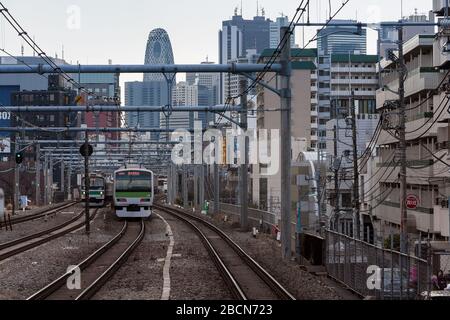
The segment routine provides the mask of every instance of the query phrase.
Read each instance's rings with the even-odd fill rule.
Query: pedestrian
[[[444,273],[442,270],[439,270],[437,277],[437,283],[439,290],[443,290],[446,289],[447,285],[447,282],[445,278]]]
[[[433,275],[431,279],[433,289],[432,290],[434,291],[439,290],[438,279],[439,278],[435,275]]]

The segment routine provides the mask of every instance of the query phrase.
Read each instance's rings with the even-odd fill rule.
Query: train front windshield
[[[136,192],[152,192],[152,177],[151,173],[145,172],[138,172],[140,171],[133,172],[129,172],[121,172],[117,173],[116,178],[116,191],[121,192],[125,192],[129,191]]]
[[[91,178],[90,181],[90,190],[103,190],[105,187],[105,183],[104,179],[100,178]],[[84,191],[85,181],[83,177],[82,184],[82,188]]]

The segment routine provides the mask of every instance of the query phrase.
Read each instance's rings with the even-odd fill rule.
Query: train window
[[[98,190],[104,189],[105,183],[105,182],[103,178],[91,178],[90,181],[90,189],[93,190],[97,189]],[[81,186],[84,190],[84,183],[85,185],[84,178],[83,177]]]
[[[152,189],[152,174],[148,172],[137,172],[130,171],[126,172],[121,172],[117,174],[116,179],[116,191],[138,191],[136,192],[151,191]]]

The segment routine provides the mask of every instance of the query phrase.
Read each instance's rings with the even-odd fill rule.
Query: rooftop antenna
[[[257,15],[255,16],[259,16],[259,1],[257,0]]]
[[[243,16],[243,1],[241,0],[241,4],[240,11],[241,16]]]
[[[238,12],[238,7],[235,7],[234,14],[235,16],[239,15],[237,14]]]
[[[264,18],[265,16],[265,10],[262,6],[261,10],[261,14]]]
[[[401,0],[401,20],[403,20],[403,0]]]
[[[21,55],[24,56],[24,46],[22,42],[21,47]]]

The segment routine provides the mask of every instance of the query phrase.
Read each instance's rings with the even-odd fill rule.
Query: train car
[[[114,204],[116,216],[120,218],[147,218],[151,216],[154,197],[154,175],[152,171],[144,169],[122,169],[114,172]]]
[[[91,174],[89,178],[90,183],[89,188],[89,207],[102,207],[105,205],[106,189],[106,185],[105,178],[98,174]],[[81,197],[84,202],[86,198],[85,185],[85,181],[83,176],[81,187]]]
[[[167,193],[167,178],[163,177],[159,177],[158,179],[158,183],[157,187],[158,189],[158,193],[164,194]]]

